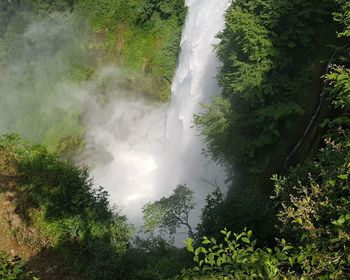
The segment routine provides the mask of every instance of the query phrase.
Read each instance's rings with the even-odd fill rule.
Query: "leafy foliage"
[[[64,256],[68,269],[76,271],[86,275],[87,279],[115,279],[114,275],[120,270],[118,260],[127,250],[130,233],[130,229],[126,223],[125,217],[121,216],[109,205],[107,193],[101,188],[97,189],[93,187],[93,183],[86,169],[76,167],[72,162],[60,160],[55,154],[49,153],[43,146],[30,146],[13,135],[0,138],[1,164],[1,176],[14,176],[18,182],[17,197],[17,211],[24,220],[38,229],[42,239],[46,241],[41,245],[52,247]]]
[[[190,259],[186,251],[182,248],[178,248],[170,244],[160,237],[151,237],[144,239],[136,238],[131,247],[123,258],[123,268],[127,270],[125,274],[125,279],[136,280],[159,280],[172,279],[173,276],[179,274],[183,268],[187,266]]]
[[[348,222],[350,190],[347,180],[349,173],[349,155],[348,144],[331,142],[327,141],[326,146],[319,156],[319,160],[313,164],[316,168],[306,171],[304,166],[299,166],[286,178],[275,178],[275,198],[282,208],[278,216],[280,221],[280,229],[284,235],[297,244],[301,250],[298,257],[299,262],[306,275],[317,278],[324,274],[333,279],[343,279],[349,272],[349,238],[350,228]]]
[[[163,231],[167,232],[171,235],[176,234],[177,227],[183,226],[187,227],[189,235],[193,237],[193,232],[190,224],[189,223],[189,216],[191,212],[195,207],[194,198],[194,192],[187,187],[183,185],[178,185],[170,196],[166,198],[164,197],[158,201],[151,203],[146,204],[143,209],[143,212],[145,224],[144,226],[147,231],[152,231],[159,227]]]
[[[154,90],[158,90],[158,98],[164,101],[169,99],[170,95],[170,86],[173,74],[175,70],[182,27],[185,17],[186,12],[184,0],[164,0],[160,1],[146,0],[135,0],[131,1],[121,0],[116,0],[112,1],[106,0],[97,2],[92,0],[76,0],[76,10],[81,12],[89,18],[96,32],[96,42],[95,46],[99,52],[102,50],[108,60],[112,59],[127,68],[150,75],[152,79],[157,86]]]
[[[330,93],[333,100],[333,104],[334,104],[336,108],[342,108],[340,109],[348,108],[350,105],[350,69],[348,69],[343,66],[334,65],[332,69],[331,68],[331,73],[326,76],[330,83],[331,88],[330,89]]]
[[[340,52],[338,58],[339,65],[330,66],[330,71],[325,77],[327,84],[323,94],[327,93],[333,108],[332,115],[323,122],[323,142],[320,149],[314,158],[305,161],[290,169],[286,175],[273,177],[275,191],[272,198],[278,213],[277,232],[278,244],[274,249],[263,247],[249,238],[253,234],[249,231],[244,231],[240,234],[233,234],[226,230],[220,232],[224,235],[223,242],[203,236],[201,246],[194,248],[192,239],[187,240],[187,248],[194,256],[195,267],[183,275],[181,279],[347,279],[350,275],[350,212],[350,189],[349,182],[350,168],[349,117],[348,113],[349,107],[350,83],[348,67],[349,63],[348,48],[344,47]],[[225,213],[236,212],[236,207],[226,208],[222,207],[228,199],[224,200],[217,192],[213,196],[207,198],[208,204],[204,211],[203,227],[211,228],[206,224],[217,212],[219,217],[223,217]],[[342,37],[346,36],[349,25],[348,16],[349,7],[347,1],[334,1],[334,4],[341,4],[335,14],[335,21],[341,24],[344,31],[340,28],[338,35]],[[260,7],[259,12],[263,15],[260,1],[249,1],[243,6],[247,9]],[[307,33],[300,37],[305,44],[308,40]],[[233,223],[238,224],[243,218],[237,218]]]
[[[198,232],[196,236],[200,237],[204,235],[214,237],[219,240],[222,238],[216,229],[226,227],[235,232],[240,232],[244,230],[244,228],[249,228],[255,232],[256,236],[262,243],[257,245],[275,244],[276,231],[274,227],[277,221],[275,216],[276,212],[275,205],[268,196],[249,190],[237,190],[233,193],[225,197],[218,188],[206,198],[207,205],[202,209],[201,221],[198,227]]]
[[[348,70],[342,66],[333,66],[333,70],[325,77],[330,81],[328,90],[334,106],[341,113],[334,118],[326,121],[325,125],[328,129],[323,146],[314,161],[308,161],[290,170],[287,177],[274,177],[275,185],[275,200],[281,208],[278,216],[280,221],[280,228],[283,234],[298,245],[301,251],[298,258],[301,268],[308,277],[330,279],[343,279],[348,277],[350,272],[350,250],[350,226],[349,222],[350,216],[350,188],[348,180],[350,172],[349,127],[349,117],[347,113],[350,104],[349,99],[350,92],[348,89],[350,85]]]
[[[224,244],[218,242],[213,238],[209,239],[204,235],[201,247],[193,248],[191,239],[187,239],[187,249],[194,254],[193,258],[196,264],[192,272],[195,275],[213,275],[220,276],[224,279],[232,276],[236,279],[272,279],[277,276],[278,270],[279,260],[287,259],[287,255],[276,247],[276,255],[269,249],[265,249],[255,248],[257,240],[252,240],[252,231],[244,231],[239,234],[233,234],[233,238],[231,238],[232,231],[221,230],[224,237]]]
[[[195,117],[195,121],[205,138],[209,152],[216,160],[228,163],[240,172],[248,176],[256,174],[269,177],[281,167],[281,162],[299,138],[305,123],[315,108],[320,86],[319,76],[314,75],[324,61],[329,61],[333,51],[328,47],[335,42],[337,25],[332,19],[332,13],[340,10],[340,5],[333,0],[317,1],[300,1],[273,0],[265,1],[251,0],[247,1],[235,1],[226,13],[226,28],[218,37],[222,40],[217,47],[217,55],[223,64],[220,68],[218,77],[223,93],[213,104],[204,106],[205,112]]]
[[[275,201],[281,207],[278,216],[280,222],[279,229],[286,239],[281,239],[278,245],[274,249],[257,247],[257,241],[251,239],[252,231],[244,231],[239,234],[234,234],[230,231],[224,230],[220,232],[224,235],[224,242],[220,243],[214,238],[203,237],[201,246],[194,248],[192,239],[187,239],[187,248],[194,256],[195,267],[186,273],[182,279],[347,279],[350,274],[350,204],[350,188],[348,180],[350,174],[349,151],[347,151],[343,160],[343,164],[339,165],[334,176],[334,169],[325,174],[318,174],[317,181],[313,179],[311,174],[307,175],[302,167],[292,172],[289,178],[275,178]],[[295,181],[293,176],[299,171],[306,176]],[[334,146],[334,142],[329,149],[341,149],[340,145]],[[327,149],[322,153],[328,156]]]
[[[18,257],[13,257],[11,260],[4,252],[0,251],[0,279],[13,280],[19,280],[26,279],[24,278],[29,275],[25,272],[24,265]]]

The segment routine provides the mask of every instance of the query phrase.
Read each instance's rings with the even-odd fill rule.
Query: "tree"
[[[170,236],[176,234],[176,229],[182,226],[187,227],[189,236],[193,237],[194,235],[192,228],[189,222],[189,218],[190,212],[194,209],[196,205],[194,201],[194,192],[185,185],[178,185],[170,196],[166,198],[164,197],[159,200],[152,203],[148,203],[143,207],[143,211],[144,225],[146,231],[151,232],[158,228],[163,232],[167,232]]]
[[[332,112],[322,124],[322,137],[324,142],[314,157],[300,162],[297,166],[290,168],[281,176],[273,175],[274,187],[273,203],[278,214],[276,227],[278,231],[276,248],[262,247],[251,238],[253,232],[244,230],[240,235],[226,230],[220,231],[224,236],[219,239],[209,238],[207,233],[203,236],[201,244],[197,241],[194,248],[192,239],[187,239],[187,249],[192,255],[196,266],[179,279],[185,280],[196,279],[274,279],[350,279],[350,169],[350,118],[349,114],[350,102],[350,70],[349,43],[345,47],[339,49],[334,56],[335,65],[331,65],[324,76],[325,86],[323,93],[327,95],[328,102],[333,104]],[[208,227],[209,222],[216,221],[214,227],[219,228],[223,226],[212,216],[216,215],[225,218],[226,226],[235,231],[234,225],[230,225],[226,221],[235,220],[243,220],[231,218],[236,209],[245,208],[252,212],[252,207],[243,200],[242,195],[238,196],[239,200],[230,203],[233,205],[228,212],[224,207],[235,196],[231,193],[224,201],[217,192],[207,198],[208,204],[203,212],[204,216],[202,226]],[[350,5],[348,0],[337,0],[341,8],[335,15],[335,19],[344,29],[338,31],[338,36],[345,40],[349,40],[350,34]],[[248,216],[245,211],[241,217]],[[236,189],[234,194],[238,193]]]
[[[340,7],[345,5],[346,1],[342,0],[303,1],[271,0],[235,0],[226,13],[226,27],[218,36],[220,42],[216,48],[217,56],[222,63],[218,70],[218,81],[221,88],[221,95],[211,104],[204,106],[204,110],[195,117],[195,124],[201,131],[209,153],[215,160],[229,164],[235,175],[235,186],[247,188],[256,187],[268,193],[273,187],[269,179],[273,173],[282,172],[284,160],[301,138],[313,113],[317,107],[322,83],[318,73],[322,74],[335,51],[329,46],[339,44],[335,35],[340,26],[332,18],[334,12],[338,12],[337,17],[344,22],[348,18],[347,13],[340,13]],[[300,155],[294,156],[293,160],[297,161],[307,155],[299,151]],[[304,141],[302,148],[308,151],[307,141]],[[310,133],[307,140],[311,142],[314,136]]]

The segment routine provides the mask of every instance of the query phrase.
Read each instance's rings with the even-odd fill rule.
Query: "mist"
[[[28,13],[21,13],[9,23],[10,27],[0,43],[0,133],[17,133],[22,137],[36,143],[42,143],[54,151],[65,152],[65,146],[71,147],[76,142],[78,150],[73,154],[68,153],[68,157],[81,165],[88,166],[97,188],[100,184],[109,192],[111,204],[116,204],[120,212],[128,217],[129,221],[139,226],[142,222],[142,207],[148,202],[157,200],[164,196],[168,196],[178,184],[186,184],[195,191],[197,208],[191,217],[192,226],[196,226],[199,221],[200,210],[205,204],[205,196],[212,192],[216,183],[224,189],[225,172],[222,167],[217,166],[202,154],[204,147],[197,131],[193,130],[193,114],[200,110],[199,103],[207,101],[219,91],[215,78],[217,63],[213,49],[216,34],[223,27],[223,22],[218,21],[208,29],[196,30],[201,27],[196,22],[204,21],[202,26],[206,26],[207,17],[196,10],[211,11],[216,7],[209,8],[199,2],[191,1],[182,43],[182,49],[177,72],[174,79],[172,103],[168,104],[158,102],[143,93],[139,85],[145,81],[141,76],[127,72],[114,65],[99,65],[95,59],[93,49],[89,48],[90,36],[86,23],[74,15],[50,14],[38,19]],[[216,8],[219,17],[227,5],[226,2]]]
[[[7,31],[4,35],[0,45],[2,55],[0,59],[0,96],[1,100],[0,107],[0,133],[18,133],[22,137],[36,143],[43,143],[55,149],[60,138],[82,133],[81,128],[77,122],[82,109],[82,105],[87,93],[81,90],[80,86],[74,79],[75,65],[86,65],[88,60],[83,54],[82,47],[88,41],[88,33],[84,30],[83,25],[77,23],[76,18],[72,15],[51,14],[39,20],[29,13],[23,12],[12,18]]]
[[[16,133],[32,142],[47,145],[52,152],[59,150],[63,142],[75,137],[82,138],[78,152],[68,157],[81,165],[88,166],[97,187],[101,185],[110,193],[110,203],[117,205],[122,214],[126,214],[131,222],[141,225],[142,219],[141,207],[149,201],[159,199],[164,191],[155,185],[157,171],[165,142],[167,105],[156,101],[141,92],[139,84],[146,81],[141,77],[121,70],[115,65],[97,65],[93,58],[93,53],[88,49],[90,36],[87,26],[75,15],[50,14],[38,19],[28,12],[21,12],[8,23],[10,27],[1,41],[0,98],[0,134]],[[94,73],[89,72],[89,68],[94,68]],[[173,189],[175,185],[167,187]]]
[[[88,87],[90,91],[95,91],[99,88],[98,81],[104,81],[104,88],[103,101],[91,97],[88,112],[85,116],[84,122],[86,127],[86,144],[82,159],[91,169],[91,173],[97,183],[102,186],[109,192],[111,201],[117,204],[123,213],[134,223],[140,224],[142,220],[141,207],[151,200],[159,199],[161,191],[155,184],[155,180],[161,159],[165,136],[166,114],[166,104],[151,101],[138,93],[128,90],[123,90],[118,83],[118,77],[122,76],[114,66],[101,70],[96,81],[91,81]]]

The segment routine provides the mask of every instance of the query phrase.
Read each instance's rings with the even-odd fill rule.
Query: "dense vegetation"
[[[69,271],[77,272],[84,279],[274,279],[348,279],[350,275],[350,144],[349,140],[350,72],[350,2],[346,0],[295,0],[236,0],[226,13],[226,28],[219,36],[221,42],[217,47],[218,58],[223,62],[218,74],[223,93],[210,104],[205,106],[205,112],[195,117],[196,125],[201,129],[211,155],[233,171],[233,185],[226,196],[217,189],[207,199],[207,206],[203,209],[201,222],[196,231],[189,226],[190,236],[186,245],[189,253],[174,247],[157,235],[156,229],[174,234],[179,226],[188,226],[188,215],[194,206],[193,193],[185,186],[178,186],[170,196],[144,206],[145,238],[131,239],[131,227],[108,202],[108,196],[102,189],[94,190],[87,171],[59,158],[41,146],[31,146],[13,136],[2,137],[0,143],[0,176],[14,178],[17,210],[23,221],[39,229],[38,241],[43,248],[50,248],[64,261],[59,264]],[[94,56],[101,60],[113,58],[130,70],[140,69],[168,82],[175,60],[163,62],[164,54],[154,53],[150,40],[166,52],[176,53],[177,43],[164,22],[179,27],[184,14],[183,3],[175,1],[135,1],[80,1],[31,1],[30,5],[40,11],[77,11],[86,15],[96,34],[91,44]],[[22,263],[0,254],[0,273],[19,280],[26,272]],[[171,40],[153,42],[155,29],[164,38],[169,35]],[[126,35],[121,38],[115,37],[116,31]],[[8,32],[4,25],[0,25],[0,32]],[[9,10],[14,7],[0,1]]]
[[[276,233],[277,243],[275,247],[260,245],[252,236],[252,231],[244,231],[239,234],[235,234],[230,231],[222,231],[223,237],[218,236],[218,241],[214,238],[203,237],[201,246],[193,249],[192,240],[188,240],[188,250],[194,254],[195,267],[184,274],[183,279],[347,279],[350,274],[350,209],[349,205],[350,193],[349,179],[350,171],[350,160],[348,130],[337,130],[328,134],[323,148],[314,160],[307,161],[290,170],[287,176],[274,176],[274,193],[271,199],[277,209],[277,222],[275,226],[279,229]],[[347,77],[336,77],[341,80],[346,79],[349,87],[350,77],[347,73]],[[342,105],[345,100],[341,98]],[[336,127],[340,124],[338,119]]]
[[[43,144],[51,151],[56,151],[69,158],[84,145],[83,140],[86,128],[83,122],[86,102],[92,95],[102,96],[108,89],[103,81],[99,80],[101,71],[112,64],[119,71],[115,78],[119,80],[118,88],[132,95],[143,95],[153,102],[168,101],[170,96],[170,84],[175,68],[179,49],[182,26],[186,12],[184,0],[160,1],[139,0],[131,1],[118,0],[114,1],[65,1],[31,0],[9,1],[1,0],[0,8],[0,96],[3,101],[0,105],[1,119],[0,133],[19,133],[21,137]],[[91,84],[98,84],[97,88],[91,92]],[[35,128],[31,127],[31,123],[36,123]]]
[[[38,230],[35,238],[19,240],[19,242],[26,242],[39,249],[38,256],[42,254],[45,259],[45,251],[58,256],[56,265],[65,273],[70,273],[81,279],[166,279],[180,272],[187,259],[184,250],[178,249],[157,237],[150,236],[145,239],[131,239],[133,230],[131,226],[127,224],[126,217],[118,215],[118,209],[110,205],[108,201],[108,194],[101,188],[93,188],[93,182],[86,169],[77,167],[72,162],[61,160],[56,154],[50,153],[42,146],[37,145],[32,146],[24,142],[14,135],[0,137],[0,179],[11,178],[15,185],[9,190],[15,193],[14,202],[16,206],[16,212],[20,217],[23,223]],[[20,275],[28,274],[22,262],[17,261],[13,263],[5,256],[0,255],[0,266],[4,275],[14,275],[12,279],[20,279]],[[45,267],[37,276],[41,276],[45,279],[51,275],[45,275]],[[1,185],[0,192],[4,191],[5,186]]]
[[[115,63],[129,70],[142,73],[149,77],[153,81],[155,94],[163,100],[168,100],[170,92],[170,84],[175,68],[182,27],[186,12],[184,0],[166,0],[162,1],[142,0],[127,1],[123,0],[107,1],[91,1],[69,0],[54,1],[44,0],[23,0],[19,1],[1,1],[1,22],[0,37],[5,40],[9,37],[21,35],[32,21],[30,17],[45,17],[50,13],[57,12],[68,14],[73,12],[83,18],[87,19],[87,23],[92,29],[93,35],[90,39],[88,47],[95,55],[94,59],[101,63]]]
[[[236,1],[226,13],[226,27],[219,37],[222,41],[217,47],[218,57],[223,63],[218,75],[223,93],[211,104],[205,106],[206,111],[195,118],[197,126],[201,129],[211,155],[217,160],[227,164],[232,171],[233,186],[226,199],[221,202],[214,196],[210,198],[210,204],[201,226],[202,234],[213,234],[213,229],[227,227],[234,230],[241,230],[246,226],[253,229],[259,240],[273,244],[275,238],[276,208],[269,198],[274,187],[270,178],[276,173],[283,175],[289,167],[313,158],[319,149],[324,147],[324,140],[329,133],[329,124],[341,127],[339,120],[346,121],[347,109],[345,105],[340,108],[338,98],[346,98],[346,70],[342,68],[348,66],[349,52],[348,26],[349,8],[347,1],[330,0],[320,1],[286,1],[282,0],[260,1]],[[310,171],[305,167],[306,174]],[[334,64],[342,65],[337,68]]]
[[[270,1],[235,1],[226,15],[226,28],[219,36],[221,42],[217,47],[218,57],[223,63],[218,75],[223,94],[213,104],[206,107],[207,111],[196,118],[197,124],[202,130],[211,153],[216,159],[233,165],[238,171],[258,180],[249,183],[261,189],[268,178],[275,172],[283,172],[283,167],[293,162],[284,162],[297,141],[301,138],[312,115],[316,109],[323,87],[321,76],[325,73],[328,63],[334,63],[346,45],[346,40],[340,40],[336,35],[343,27],[333,19],[334,13],[339,11],[345,2],[331,0],[319,1],[294,1],[272,0]],[[288,160],[296,162],[302,157],[298,156]],[[267,183],[267,189],[271,191],[271,183]],[[302,146],[297,152],[305,152]],[[305,142],[312,141],[306,138]]]
[[[106,53],[105,59],[111,60],[121,64],[129,69],[143,72],[153,80],[154,87],[150,89],[156,92],[160,99],[164,100],[168,100],[170,96],[170,88],[171,82],[175,69],[182,27],[186,12],[183,0],[166,0],[162,1],[146,0],[139,0],[127,1],[123,0],[113,1],[81,1],[77,0],[76,9],[87,15],[91,22],[96,32],[96,37],[95,46],[98,50]]]
[[[0,251],[0,279],[6,279],[11,280],[22,279],[27,276],[29,275],[25,271],[24,266],[20,259],[15,257],[11,258],[4,252]]]
[[[127,249],[130,230],[125,219],[109,206],[107,193],[100,189],[93,188],[93,183],[88,175],[87,170],[75,167],[71,162],[59,160],[57,156],[49,153],[41,146],[30,146],[24,143],[14,136],[0,138],[1,167],[0,167],[1,177],[12,177],[16,182],[16,210],[24,222],[29,224],[38,229],[38,243],[45,248],[52,248],[64,259],[70,269],[83,274],[92,279],[101,279],[117,273],[120,269],[115,262]]]

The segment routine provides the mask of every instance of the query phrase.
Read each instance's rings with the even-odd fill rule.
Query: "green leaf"
[[[284,246],[282,250],[282,251],[286,251],[290,250],[294,248],[293,246],[287,245],[288,246]]]
[[[328,183],[331,187],[334,187],[336,183],[335,180],[329,180]]]
[[[202,250],[201,246],[200,248],[199,246],[195,251],[194,253],[197,257],[199,254]]]
[[[208,239],[204,239],[206,240],[202,241],[202,244],[209,244],[212,242]]]
[[[297,259],[299,263],[303,261],[305,259],[305,255],[301,254],[302,255],[299,255]]]
[[[192,238],[188,238],[186,241],[186,246],[188,251],[193,253],[194,252],[193,245],[193,240]]]
[[[253,246],[254,248],[257,242],[256,238],[255,241],[254,239],[251,243],[252,248]]]
[[[345,217],[342,215],[341,215],[338,220],[332,222],[332,224],[339,226],[343,225],[345,222]]]
[[[246,237],[244,237],[243,236],[242,241],[248,244],[250,244],[250,239]]]
[[[347,180],[348,178],[348,174],[342,174],[337,177],[342,180]]]
[[[330,240],[332,244],[333,243],[337,243],[341,241],[342,240],[339,236],[338,238],[334,238]]]

